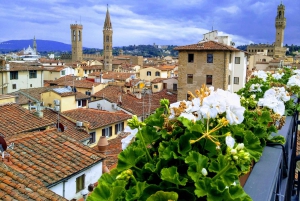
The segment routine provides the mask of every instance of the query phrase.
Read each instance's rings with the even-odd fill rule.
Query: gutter
[[[77,172],[72,174],[67,177],[57,181],[53,183],[46,186],[48,188],[50,188],[59,184],[62,182],[65,182],[74,176],[81,173],[86,170],[100,163],[101,162],[103,162],[105,158],[103,158],[101,159],[95,163],[89,166],[84,168]]]

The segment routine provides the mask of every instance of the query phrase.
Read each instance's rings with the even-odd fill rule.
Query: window
[[[212,75],[206,75],[206,85],[212,85],[212,81],[213,77]]]
[[[78,41],[81,41],[81,31],[79,29],[78,34]]]
[[[106,36],[106,42],[109,42],[109,36]]]
[[[30,87],[32,87],[32,84],[30,84]]]
[[[65,70],[61,71],[61,74],[64,75],[65,75]]]
[[[240,64],[240,57],[235,57],[235,64]]]
[[[92,144],[96,142],[96,132],[91,132],[90,135],[90,139],[89,144]]]
[[[229,85],[231,81],[230,80],[230,74],[228,77],[228,83]]]
[[[115,124],[115,134],[117,134],[123,131],[124,129],[124,122],[120,122],[122,123]]]
[[[78,107],[85,107],[86,105],[87,100],[78,100],[77,103]]]
[[[239,77],[234,77],[234,84],[239,84]]]
[[[84,70],[85,74],[87,74],[87,70]]]
[[[188,54],[188,63],[193,63],[194,61],[194,54]]]
[[[158,85],[154,85],[154,88],[157,89],[158,89]]]
[[[85,187],[84,182],[85,184],[85,174],[81,175],[81,176],[76,178],[76,193],[77,193],[84,189]]]
[[[102,136],[111,137],[112,135],[112,127],[111,126],[109,127],[103,128],[102,131]]]
[[[187,74],[187,84],[193,84],[193,74]]]
[[[207,63],[213,63],[213,54],[207,54]]]
[[[158,71],[156,71],[155,74],[155,76],[160,76],[160,72]]]
[[[37,78],[37,71],[35,70],[30,70],[29,73],[29,78]]]
[[[147,71],[147,76],[151,76],[151,71]]]
[[[10,80],[17,80],[18,78],[18,71],[11,71],[10,74]]]
[[[231,57],[232,55],[230,53],[229,58],[229,63],[232,63],[232,58]]]
[[[187,100],[190,100],[191,96],[188,92],[187,96]]]
[[[12,89],[17,89],[17,88],[16,84],[12,84]]]
[[[73,30],[73,41],[77,40],[76,39],[76,32],[77,31]],[[51,63],[50,64],[51,66]]]

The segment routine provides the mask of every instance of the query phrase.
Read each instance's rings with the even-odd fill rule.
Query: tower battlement
[[[83,25],[79,24],[72,24],[71,23],[70,28],[76,28],[83,29]]]

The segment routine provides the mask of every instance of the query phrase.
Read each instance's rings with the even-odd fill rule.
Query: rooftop
[[[0,128],[0,133],[4,135],[4,137],[8,137],[13,136],[20,133],[27,132],[40,129],[45,129],[46,127],[54,124],[54,122],[49,120],[40,118],[31,113],[30,112],[30,111],[24,108],[17,104],[10,104],[12,103],[8,104],[0,105],[0,123],[1,121]]]
[[[10,155],[10,162],[4,161],[7,165],[25,175],[26,179],[31,180],[35,180],[39,184],[47,187],[54,183],[59,182],[63,179],[87,167],[94,165],[101,161],[105,156],[86,146],[72,138],[57,132],[55,128],[40,132],[33,132],[24,134],[20,134],[7,139],[8,144],[14,142],[14,149],[12,150],[8,149],[7,151]]]
[[[34,98],[38,100],[41,100],[41,98],[40,94],[44,92],[52,89],[54,87],[40,87],[36,88],[31,88],[18,90],[24,92]],[[17,91],[9,94],[14,95],[18,95],[17,102],[17,104],[22,104],[20,105],[27,104],[30,99],[25,96]]]
[[[218,42],[212,41],[203,41],[205,42],[200,42],[196,44],[194,44],[183,46],[179,46],[174,48],[174,50],[180,50],[178,51],[185,50],[191,50],[204,51],[211,50],[228,51],[242,51],[238,49],[231,46],[226,45]]]
[[[59,115],[59,123],[61,123],[64,127],[64,131],[61,133],[72,138],[78,141],[82,141],[86,140],[90,138],[90,134],[86,131],[84,129],[80,128],[77,127],[75,122],[72,121],[62,115]],[[57,112],[50,109],[45,109],[43,110],[44,118],[45,118],[55,122],[57,122],[58,116]],[[53,124],[52,128],[56,128],[55,124],[54,126]]]
[[[36,180],[27,178],[25,175],[4,164],[3,162],[0,162],[0,200],[11,200],[34,201],[38,200],[43,201],[50,201],[54,200],[61,201],[66,201],[66,199],[56,194],[47,188],[38,184]]]
[[[62,113],[62,114],[67,116],[77,121],[86,122],[88,123],[88,128],[90,129],[94,129],[109,125],[120,122],[124,121],[131,118],[132,116],[125,113],[121,111],[115,112],[111,112],[102,110],[86,108],[78,108],[80,109],[69,110]]]

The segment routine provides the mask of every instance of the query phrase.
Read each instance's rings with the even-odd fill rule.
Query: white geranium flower
[[[245,108],[241,106],[239,106],[231,105],[231,106],[227,108],[226,113],[226,118],[229,122],[229,124],[234,125],[242,123],[244,119],[244,114],[243,116],[245,109]]]
[[[263,85],[257,84],[252,84],[250,87],[249,91],[252,92],[258,92],[256,91],[261,92],[262,91],[260,87]]]
[[[217,115],[222,113],[226,111],[226,103],[220,95],[216,93],[214,93],[203,99],[203,104],[200,109],[201,113],[202,114],[204,118],[208,118],[208,114],[210,118],[215,118]]]
[[[296,74],[296,75],[291,76],[288,81],[287,86],[291,87],[292,86],[300,86],[300,75]]]
[[[261,70],[257,71],[255,71],[251,74],[253,75],[264,80],[265,82],[267,77],[268,77],[267,73]]]
[[[264,97],[265,98],[275,98],[280,101],[286,102],[286,101],[290,100],[290,96],[289,95],[286,91],[284,87],[274,87],[270,89],[265,92]]]
[[[299,75],[300,75],[300,70],[299,69],[295,69],[294,71],[293,69],[293,73]]]
[[[265,98],[260,98],[258,102],[258,106],[263,106],[271,109],[276,113],[280,114],[281,116],[283,115],[285,110],[285,106],[283,102],[279,100],[274,97],[267,97]]]
[[[227,146],[231,148],[231,150],[234,146],[235,142],[234,138],[232,138],[231,134],[230,136],[226,136],[225,141]]]
[[[124,132],[128,132],[132,133],[130,134],[126,137],[121,140],[122,146],[122,150],[126,149],[128,145],[129,145],[131,141],[136,135],[138,131],[138,129],[136,128],[132,130],[129,126],[126,126],[124,130]]]
[[[281,79],[284,74],[285,73],[277,73],[279,72],[275,73],[271,76],[277,80]]]
[[[228,91],[225,91],[221,89],[218,89],[216,92],[216,94],[220,96],[223,100],[224,101],[226,102],[226,107],[230,106],[231,105],[236,105],[240,106],[241,105],[240,103],[240,99],[239,95],[235,94],[237,93],[232,93]]]
[[[183,117],[190,120],[194,122],[196,121],[196,117],[191,113],[182,113],[181,112],[180,117]]]

